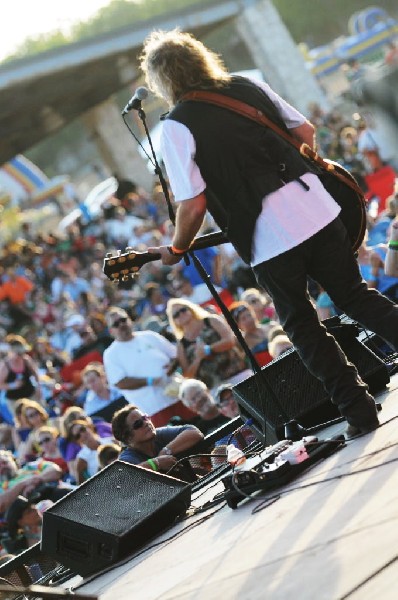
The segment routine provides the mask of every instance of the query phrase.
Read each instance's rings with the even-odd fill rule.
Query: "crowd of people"
[[[112,284],[102,272],[102,262],[107,252],[114,254],[128,246],[138,250],[170,243],[173,230],[160,186],[150,196],[128,181],[121,181],[115,194],[104,204],[101,216],[92,220],[79,219],[61,235],[36,235],[25,225],[23,236],[2,248],[0,266],[0,444],[0,508],[4,539],[12,540],[22,531],[24,545],[36,544],[43,510],[117,458],[154,470],[168,473],[177,462],[177,455],[240,414],[231,387],[252,374],[248,360],[193,265],[182,261],[173,269],[151,260],[142,270],[139,278]],[[196,252],[228,307],[247,344],[261,367],[293,346],[279,322],[270,298],[259,289],[251,271],[228,244]],[[318,128],[318,142],[322,154],[341,163],[365,185],[364,176],[375,168],[361,141],[361,127],[335,112],[328,114],[313,105],[311,119]],[[398,208],[398,188],[387,201],[387,208],[368,216],[368,234],[357,259],[368,287],[377,288],[395,301],[398,294],[398,278],[385,275],[384,266],[387,243]],[[313,301],[321,320],[337,313],[328,295],[314,282],[309,282]],[[246,445],[255,439],[244,425],[240,436]],[[215,225],[209,217],[204,223],[203,233],[211,232]],[[3,543],[3,550],[12,552],[15,547],[10,541]]]

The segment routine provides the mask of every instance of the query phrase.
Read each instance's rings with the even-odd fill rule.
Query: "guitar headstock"
[[[136,251],[131,248],[126,248],[125,252],[118,251],[115,255],[108,253],[104,259],[103,270],[108,279],[114,282],[125,281],[137,275],[141,267],[149,262],[157,260],[160,258],[160,254],[156,254],[145,252],[140,252]]]

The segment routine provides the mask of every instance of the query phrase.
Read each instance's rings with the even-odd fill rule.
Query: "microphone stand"
[[[256,385],[258,386],[257,378],[261,381],[279,412],[284,422],[285,434],[285,438],[294,441],[299,440],[310,432],[300,425],[295,419],[291,419],[282,405],[266,377],[259,364],[244,338],[229,310],[221,298],[213,284],[209,275],[196,255],[194,251],[188,251],[183,257],[187,265],[191,259],[203,281],[207,287],[237,339],[250,363],[252,369],[256,377]],[[175,214],[170,199],[168,187],[161,168],[158,162],[146,120],[146,115],[142,107],[138,107],[138,115],[143,125],[150,148],[153,159],[154,171],[158,177],[166,200],[170,220],[175,226]],[[335,422],[340,422],[343,418],[339,418],[324,424],[329,426]],[[265,425],[263,429],[264,441],[266,437]],[[261,392],[259,388],[259,395],[261,398]]]

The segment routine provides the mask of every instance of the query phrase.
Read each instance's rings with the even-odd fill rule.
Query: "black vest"
[[[250,263],[252,252],[252,241],[255,224],[262,208],[262,200],[267,195],[307,172],[314,170],[295,148],[270,129],[233,112],[227,109],[196,101],[184,101],[177,104],[170,113],[167,118],[177,121],[188,127],[196,141],[196,154],[194,158],[206,183],[207,207],[220,228],[225,232],[239,254],[246,263]],[[249,80],[241,77],[233,77],[231,83],[222,88],[212,90],[245,102],[260,109],[264,114],[281,128],[288,131],[275,106],[264,92]]]

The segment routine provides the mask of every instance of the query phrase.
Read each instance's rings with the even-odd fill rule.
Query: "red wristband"
[[[174,246],[170,245],[172,246],[168,246],[167,248],[170,254],[177,256],[178,256],[182,255],[186,253],[188,249],[183,250],[179,249]]]

